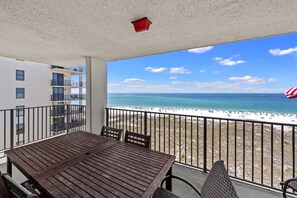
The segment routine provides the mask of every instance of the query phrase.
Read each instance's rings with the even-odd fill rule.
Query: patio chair
[[[280,183],[280,184],[282,187],[283,197],[286,198],[287,198],[287,190],[290,189],[294,192],[297,192],[297,178],[292,178]]]
[[[101,135],[104,136],[105,136],[112,139],[119,140],[121,139],[121,135],[123,131],[123,129],[119,129],[106,126],[103,126],[101,131]]]
[[[141,134],[133,132],[131,132],[127,130],[125,136],[125,142],[128,143],[135,144],[143,147],[150,148],[150,136],[148,135]]]
[[[184,179],[183,178],[172,175],[165,177],[161,183],[161,187],[158,187],[156,191],[154,193],[152,197],[155,198],[178,198],[180,197],[167,190],[162,187],[164,182],[165,181],[170,178],[179,180],[185,183],[191,187],[197,194],[197,197],[206,198],[238,198],[238,196],[234,188],[226,170],[224,166],[224,161],[220,160],[215,162],[206,179],[205,182],[202,187],[201,192],[201,194],[199,191],[195,186]]]
[[[0,197],[3,198],[36,198],[40,197],[38,195],[31,192],[19,184],[14,181],[7,173],[1,173],[0,171],[1,176],[0,183]]]

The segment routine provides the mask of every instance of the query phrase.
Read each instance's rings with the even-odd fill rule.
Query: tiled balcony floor
[[[278,198],[282,197],[281,193],[276,192],[271,190],[264,189],[259,187],[248,184],[242,183],[243,182],[232,181],[240,198]],[[181,177],[185,178],[192,183],[199,189],[200,189],[206,178],[207,174],[204,173],[198,170],[197,170],[180,165],[174,165],[173,170],[173,174]],[[185,185],[177,181],[173,181],[173,192],[178,195],[184,198],[190,198],[197,197],[195,193],[195,192]],[[14,167],[13,168],[13,177],[16,181],[20,182],[25,181],[26,178]],[[6,164],[4,163],[5,164],[0,164],[0,171],[5,172],[6,172]]]

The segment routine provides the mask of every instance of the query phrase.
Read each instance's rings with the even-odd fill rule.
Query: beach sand
[[[187,115],[216,118],[233,119],[245,120],[256,121],[276,123],[295,124],[297,123],[297,114],[276,113],[268,112],[259,112],[239,111],[217,110],[200,109],[182,108],[171,108],[149,107],[112,107],[110,108],[124,109],[153,112],[162,113],[178,114]]]

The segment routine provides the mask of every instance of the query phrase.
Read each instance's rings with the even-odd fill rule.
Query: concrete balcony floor
[[[240,198],[278,198],[282,197],[281,193],[272,190],[266,189],[256,186],[236,181],[232,181]],[[175,164],[173,167],[173,174],[182,177],[186,179],[196,186],[200,190],[207,176],[207,174],[195,169],[190,168],[182,165]],[[197,197],[197,194],[189,187],[183,184],[178,181],[173,181],[173,192],[178,195],[184,198],[190,198]],[[13,166],[13,179],[19,183],[26,180],[25,176],[21,173]],[[0,164],[0,172],[6,172],[6,163],[2,163],[4,164]]]

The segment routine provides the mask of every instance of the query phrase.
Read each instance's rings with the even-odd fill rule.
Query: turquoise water
[[[172,108],[196,108],[201,109],[224,110],[242,111],[261,112],[289,113],[293,114],[297,114],[297,99],[287,99],[284,94],[199,94],[193,94],[191,93],[187,94],[183,93],[157,94],[142,94],[112,93],[108,95],[108,106],[142,107],[149,107]]]

